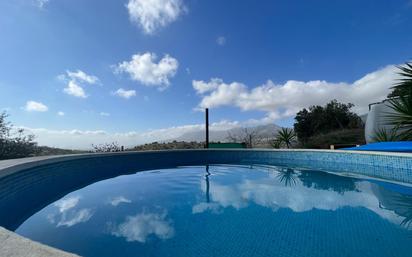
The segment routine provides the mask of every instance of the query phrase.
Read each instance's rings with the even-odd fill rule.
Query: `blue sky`
[[[83,139],[95,134],[96,143],[114,139],[132,144],[171,137],[189,131],[201,129],[203,114],[198,109],[210,107],[214,129],[269,123],[292,126],[295,111],[313,104],[323,104],[334,98],[347,102],[354,102],[358,113],[366,113],[368,103],[383,100],[396,76],[394,66],[411,59],[412,41],[412,2],[407,0],[322,1],[228,0],[112,0],[108,1],[88,0],[2,0],[0,4],[0,109],[7,110],[13,123],[26,128],[37,135],[40,143],[64,147],[87,147]]]

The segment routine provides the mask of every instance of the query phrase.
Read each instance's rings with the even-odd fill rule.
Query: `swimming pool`
[[[407,182],[410,160],[408,155],[357,154],[347,156],[348,152],[239,151],[180,151],[131,154],[92,156],[63,160],[45,161],[39,165],[26,166],[22,171],[9,170],[10,174],[0,178],[0,225],[30,239],[70,252],[85,256],[335,256],[409,256],[412,249],[412,189]],[[369,158],[375,161],[382,157],[381,162],[374,165],[369,164]],[[379,173],[394,176],[391,180]],[[365,176],[372,172],[376,173],[375,177]],[[346,160],[345,166],[341,160]]]

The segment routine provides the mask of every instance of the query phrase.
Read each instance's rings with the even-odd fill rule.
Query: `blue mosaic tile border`
[[[54,157],[31,158],[12,161],[0,161],[0,178],[26,170],[41,166],[50,165],[52,169],[63,169],[68,165],[76,164],[75,166],[84,171],[91,169],[115,169],[119,172],[126,172],[189,165],[222,164],[255,164],[287,166],[291,167],[338,172],[350,173],[407,183],[412,183],[412,154],[404,153],[388,153],[328,150],[280,150],[218,149],[210,149],[206,150],[181,150],[113,153],[99,154],[90,154]]]
[[[218,151],[209,153],[210,163],[225,163],[254,164],[277,165],[334,172],[358,174],[360,175],[374,177],[387,180],[392,180],[405,183],[412,183],[412,154],[395,154],[373,153],[363,153],[347,151],[313,151],[309,150],[303,151],[283,151],[256,150],[252,151]]]

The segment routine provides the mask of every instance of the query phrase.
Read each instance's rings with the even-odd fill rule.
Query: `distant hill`
[[[51,147],[45,146],[38,146],[35,155],[38,156],[56,155],[75,154],[87,153],[87,151],[77,150],[64,149]]]
[[[154,142],[142,145],[136,146],[128,150],[140,151],[155,150],[160,150],[179,149],[199,149],[204,148],[205,144],[202,142],[189,142],[179,141],[181,142],[176,141],[172,141],[170,142]]]
[[[228,141],[228,137],[229,133],[236,137],[242,135],[243,126],[238,128],[234,128],[226,130],[220,130],[216,131],[212,130],[210,132],[210,141],[223,142]],[[254,127],[249,127],[246,129],[256,131],[257,135],[262,138],[273,138],[276,133],[281,127],[277,125],[273,124],[269,124],[265,125],[262,125]],[[203,131],[189,132],[182,135],[172,140],[181,141],[191,142],[195,141],[196,142],[200,142],[205,140],[205,134],[204,129]]]

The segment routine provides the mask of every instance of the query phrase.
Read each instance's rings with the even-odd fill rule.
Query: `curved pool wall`
[[[253,164],[287,166],[297,168],[319,170],[341,173],[349,173],[405,183],[412,183],[412,154],[404,153],[387,153],[316,150],[214,150],[181,150],[92,154],[33,158],[4,161],[0,161],[0,225],[10,230],[15,230],[28,218],[49,204],[61,198],[67,194],[95,182],[121,175],[132,174],[140,171],[185,166],[215,164],[238,164],[249,165]]]

